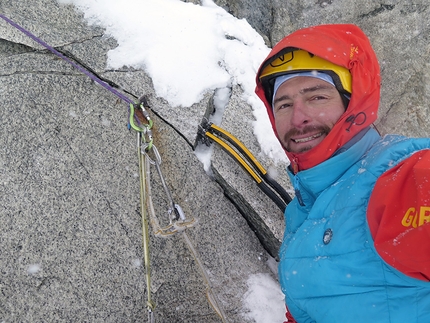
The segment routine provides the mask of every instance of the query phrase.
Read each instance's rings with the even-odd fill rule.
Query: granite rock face
[[[1,126],[0,189],[0,220],[2,231],[0,237],[0,322],[123,322],[146,321],[147,301],[140,203],[139,174],[136,133],[127,129],[128,105],[67,63],[43,48],[2,20],[0,24],[0,100],[2,104]],[[156,307],[156,322],[253,322],[244,316],[243,297],[248,290],[247,279],[256,274],[275,277],[268,263],[269,255],[245,219],[221,188],[204,170],[193,151],[199,124],[206,112],[211,94],[189,111],[190,125],[175,119],[173,111],[162,99],[155,97],[150,78],[141,70],[106,71],[106,52],[116,46],[116,41],[104,35],[103,29],[87,26],[81,14],[72,7],[60,5],[52,0],[33,1],[2,1],[0,12],[95,73],[99,77],[119,85],[132,101],[145,93],[152,108],[149,112],[154,124],[154,142],[162,158],[161,169],[175,202],[180,205],[186,216],[199,220],[194,227],[167,237],[156,236],[150,225],[151,295]],[[167,225],[167,199],[155,167],[151,166],[153,203],[159,221]]]
[[[0,321],[9,322],[122,322],[146,320],[146,291],[136,134],[127,129],[128,114],[127,105],[111,93],[0,19],[0,100],[2,104],[0,172],[0,224]],[[155,95],[151,80],[141,69],[106,70],[106,52],[117,46],[116,41],[106,36],[102,28],[88,26],[80,13],[70,6],[60,5],[53,0],[2,0],[0,4],[0,12],[112,84],[129,98],[135,101],[144,93],[151,107],[150,115],[154,122],[154,141],[162,157],[161,168],[174,199],[188,216],[198,219],[198,224],[184,232],[161,239],[150,230],[152,296],[156,306],[156,322],[253,322],[244,316],[243,297],[248,290],[247,278],[259,273],[276,279],[270,267],[283,235],[283,214],[242,169],[220,147],[214,146],[211,175],[204,171],[194,152],[198,139],[198,125],[213,112],[213,93],[207,93],[202,101],[185,110],[180,120],[166,101]],[[245,18],[263,37],[269,47],[297,28],[323,23],[356,23],[369,35],[380,61],[383,82],[380,114],[376,125],[381,133],[397,133],[421,137],[430,135],[428,99],[430,95],[429,36],[430,7],[426,1],[351,1],[261,1],[249,0],[231,1],[217,0],[217,4],[239,18]],[[266,168],[278,171],[276,179],[291,193],[290,184],[281,166],[262,154],[252,129],[255,119],[251,107],[241,100],[242,91],[239,85],[233,88],[220,126],[240,139]],[[159,219],[166,220],[166,195],[153,168],[153,198]]]

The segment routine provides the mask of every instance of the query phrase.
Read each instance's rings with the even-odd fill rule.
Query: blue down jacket
[[[288,206],[285,213],[286,229],[280,252],[279,277],[283,292],[286,296],[286,303],[292,315],[298,323],[349,323],[392,322],[430,323],[430,283],[406,276],[384,262],[375,250],[366,219],[366,211],[370,195],[378,177],[388,169],[410,156],[416,151],[430,147],[430,139],[410,139],[399,136],[389,136],[382,138],[371,128],[362,138],[346,151],[331,158],[313,168],[289,175],[296,190],[296,197]]]

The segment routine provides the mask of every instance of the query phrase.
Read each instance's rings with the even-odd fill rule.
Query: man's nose
[[[299,127],[307,125],[310,121],[310,117],[305,103],[301,100],[297,100],[293,105],[293,110],[291,116],[291,122],[292,126],[299,128]]]

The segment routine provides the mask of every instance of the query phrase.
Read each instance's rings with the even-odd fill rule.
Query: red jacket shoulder
[[[430,277],[430,157],[430,150],[423,150],[414,154],[386,172],[377,180],[369,201],[367,213],[367,219],[374,242],[375,247],[381,257],[389,264],[406,275],[419,279],[429,281]]]

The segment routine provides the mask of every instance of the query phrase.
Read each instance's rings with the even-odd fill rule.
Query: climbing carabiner
[[[161,157],[155,145],[152,145],[151,149],[141,149],[142,157],[147,164],[145,178],[146,182],[147,200],[151,224],[155,235],[161,236],[165,237],[193,226],[198,222],[194,217],[188,218],[181,207],[175,202],[169,189],[166,183],[160,167],[161,163]],[[167,202],[168,206],[167,210],[168,220],[168,224],[164,225],[161,225],[156,215],[152,200],[150,165],[154,165],[158,174],[162,185],[167,197]],[[152,159],[149,155],[150,150],[154,156]]]
[[[145,133],[151,129],[153,125],[153,122],[150,117],[143,104],[144,103],[140,103],[136,104],[130,103],[129,108],[129,122],[128,126],[129,130],[131,128],[138,132]],[[137,114],[141,114],[144,119],[145,119],[147,123],[142,123],[142,122]]]

